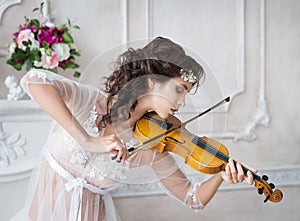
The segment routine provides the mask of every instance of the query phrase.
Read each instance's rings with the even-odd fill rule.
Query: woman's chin
[[[162,118],[164,120],[168,119],[169,115],[169,113],[156,112],[160,118]]]

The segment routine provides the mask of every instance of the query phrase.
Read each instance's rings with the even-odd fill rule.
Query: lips
[[[179,109],[171,109],[171,114],[174,115],[178,110]]]

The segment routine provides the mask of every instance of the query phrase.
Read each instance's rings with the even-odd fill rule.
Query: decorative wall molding
[[[0,0],[0,22],[1,24],[2,17],[5,11],[10,7],[14,5],[19,4],[23,1],[21,0]],[[0,48],[0,58],[3,57],[4,57],[8,56],[9,52],[7,48],[3,49],[5,48]]]
[[[252,116],[248,123],[242,128],[240,130],[223,132],[223,131],[211,133],[211,138],[221,138],[232,139],[235,141],[242,140],[251,141],[257,138],[256,137],[255,131],[258,125],[268,126],[269,122],[269,116],[267,108],[267,103],[265,95],[265,26],[265,0],[261,0],[260,3],[260,61],[259,86],[259,90],[257,100],[257,104],[258,106],[256,112]],[[246,72],[245,68],[246,58],[245,35],[246,29],[245,24],[246,20],[245,5],[245,0],[237,0],[237,17],[236,15],[238,25],[237,29],[237,33],[239,41],[237,43],[237,52],[238,56],[237,69],[236,83],[232,91],[228,96],[230,96],[232,101],[238,95],[245,91],[245,80]],[[149,38],[153,38],[153,10],[155,10],[153,6],[153,0],[146,0],[146,8],[145,12],[146,26],[146,35]],[[226,105],[222,112],[228,112],[230,106],[230,105]],[[186,112],[181,114],[191,113],[196,110],[189,110],[186,107]],[[199,110],[196,108],[197,112],[202,110]]]
[[[10,7],[16,4],[19,4],[23,1],[21,0],[1,0],[0,3],[0,21],[1,23],[2,16],[5,11],[6,10]]]
[[[28,151],[26,146],[28,138],[18,131],[22,126],[20,128],[16,128],[13,133],[6,132],[4,125],[8,125],[11,123],[20,123],[21,126],[23,122],[24,123],[32,123],[49,122],[49,126],[52,121],[48,114],[45,113],[34,101],[30,100],[22,100],[16,101],[0,100],[0,182],[9,182],[28,178],[33,168],[35,167],[37,160],[34,156],[27,156]],[[40,150],[36,150],[37,152]]]
[[[300,186],[300,165],[296,165],[298,166],[293,166],[278,168],[263,169],[260,171],[263,171],[262,175],[266,174],[269,178],[268,183],[275,183],[275,188],[279,188],[283,186]],[[116,197],[138,196],[153,195],[162,194],[164,193],[160,187],[159,183],[157,182],[155,183],[151,183],[143,185],[137,184],[139,185],[126,185],[122,186],[119,190],[113,192],[113,196]],[[223,191],[228,190],[251,189],[254,189],[254,186],[248,185],[245,181],[244,183],[233,185],[234,184],[223,183],[219,190]],[[211,176],[200,173],[196,174],[192,174],[187,177],[194,182],[200,182],[209,178]]]
[[[12,182],[29,179],[32,173],[33,168],[35,167],[37,163],[37,159],[31,159],[24,162],[18,163],[18,164],[13,166],[13,167],[4,168],[0,169],[0,183]]]
[[[265,88],[266,84],[265,79],[266,72],[265,67],[265,29],[265,0],[261,0],[260,3],[260,73],[259,80],[258,85],[259,83],[259,91],[258,95],[257,102],[258,107],[256,112],[246,126],[242,130],[238,131],[224,132],[222,138],[229,138],[235,141],[241,140],[245,140],[250,141],[256,139],[255,131],[258,125],[269,126],[269,116],[267,108],[267,104],[265,92]]]
[[[238,41],[236,42],[238,59],[236,69],[237,70],[236,81],[233,90],[225,96],[230,96],[233,101],[234,97],[244,92],[245,90],[245,77],[246,73],[245,68],[245,63],[246,59],[245,54],[245,24],[246,20],[245,7],[245,0],[236,0],[236,20],[238,25],[237,28],[236,33],[238,37]],[[146,36],[150,39],[155,38],[154,33],[153,10],[155,10],[153,0],[146,0],[145,19],[146,28],[145,30]],[[190,113],[195,112],[195,109],[189,110],[187,106],[186,111]],[[224,112],[227,112],[230,104],[225,106]],[[201,109],[196,107],[196,111],[201,111]],[[193,50],[186,48],[189,51],[193,52]],[[194,103],[199,103],[198,101]],[[198,59],[202,60],[201,58]]]
[[[1,100],[0,98],[0,122],[42,122],[49,121],[52,119],[40,108],[39,108],[37,104],[32,100],[21,100],[15,101]]]
[[[239,38],[239,43],[240,47],[238,47],[239,62],[237,62],[237,73],[237,79],[238,79],[236,87],[233,93],[228,95],[231,97],[232,101],[233,100],[235,96],[245,91],[245,77],[246,73],[245,66],[245,60],[246,58],[245,53],[246,49],[245,44],[245,23],[246,21],[245,16],[246,18],[245,9],[245,0],[239,0],[238,3],[239,4],[237,8],[238,8],[237,17],[238,21],[240,21],[239,24],[238,32]],[[227,113],[230,104],[229,105],[224,107]]]
[[[16,161],[18,161],[24,157],[25,157],[26,153],[26,151],[23,146],[25,145],[26,141],[26,140],[20,133],[16,133],[12,135],[9,134],[4,132],[2,123],[0,121],[0,168],[6,168],[8,167]]]
[[[262,0],[260,4],[260,66],[259,87],[259,91],[257,100],[258,108],[249,121],[243,128],[237,131],[219,132],[212,133],[211,136],[213,138],[220,138],[233,139],[234,141],[243,140],[250,141],[256,139],[255,131],[257,126],[260,125],[268,126],[269,121],[269,117],[267,109],[265,94],[265,0]],[[236,82],[235,87],[229,95],[232,100],[238,95],[245,91],[245,77],[246,73],[245,66],[246,61],[245,54],[246,49],[245,46],[245,22],[246,18],[245,7],[245,0],[237,0],[237,22],[238,24],[237,33],[239,41],[237,43],[238,45],[237,50],[238,57]],[[153,37],[153,0],[146,0],[146,8],[145,12],[146,28],[145,32],[149,39]],[[230,104],[226,105],[222,112],[228,112]],[[186,108],[186,113],[192,112],[192,110],[187,110]]]
[[[145,15],[145,21],[146,19],[145,25],[146,23],[145,29],[146,27],[145,32],[146,33],[145,36],[149,39],[153,38],[153,29],[152,31],[153,24],[152,19],[153,15],[152,10],[153,12],[152,0],[146,0]]]
[[[129,33],[128,16],[128,9],[129,11],[128,4],[128,0],[123,0],[125,1],[121,1],[121,6],[122,22],[122,43],[127,43],[129,39]]]

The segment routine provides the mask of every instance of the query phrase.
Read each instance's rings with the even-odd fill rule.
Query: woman
[[[115,71],[106,79],[105,86],[102,90],[78,83],[42,70],[32,70],[23,77],[22,84],[26,91],[55,121],[42,155],[41,163],[38,168],[37,177],[31,198],[28,202],[28,220],[83,220],[87,221],[100,220],[118,220],[109,192],[117,188],[123,183],[143,183],[139,176],[150,169],[153,173],[152,182],[159,181],[165,191],[188,207],[195,209],[201,209],[209,202],[224,180],[230,183],[236,183],[241,182],[245,179],[251,185],[253,181],[252,173],[244,174],[240,162],[235,166],[231,159],[224,171],[218,173],[202,183],[193,183],[188,180],[172,157],[166,152],[160,153],[150,148],[146,148],[129,157],[129,149],[139,144],[133,133],[133,129],[137,121],[148,111],[155,111],[159,117],[166,119],[177,112],[179,108],[185,105],[185,96],[193,88],[197,89],[204,74],[203,68],[192,58],[186,54],[180,46],[166,38],[158,37],[141,49],[130,49],[117,58]],[[112,155],[117,159],[112,161]]]

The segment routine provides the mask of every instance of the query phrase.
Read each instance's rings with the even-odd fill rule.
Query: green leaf
[[[62,35],[63,38],[65,43],[74,43],[74,41],[72,37],[68,32],[64,32]]]
[[[74,77],[79,78],[81,75],[81,73],[77,71],[73,74]]]
[[[24,46],[28,46],[29,44],[30,43],[26,41],[22,41],[22,43]]]
[[[34,60],[40,62],[41,60],[41,55],[37,54],[34,55]]]
[[[35,19],[32,19],[31,22],[31,24],[39,28],[40,27],[40,23],[39,20]]]
[[[23,64],[19,63],[15,63],[13,66],[16,70],[20,71],[22,68]]]
[[[54,69],[48,68],[50,69],[45,69],[54,73],[57,73],[57,71],[54,67]],[[43,68],[42,67],[42,69],[43,69]]]
[[[68,24],[71,28],[71,21],[68,17]]]
[[[37,7],[33,9],[32,12],[34,12],[40,9]]]
[[[18,62],[24,63],[27,58],[28,60],[29,55],[30,54],[26,53],[27,52],[22,50],[18,48],[16,50],[15,57],[14,55],[12,59],[15,59],[13,60],[17,59],[20,61]]]
[[[43,12],[43,9],[44,3],[43,1],[40,5],[40,13],[42,16]]]
[[[9,58],[6,63],[10,65],[14,65],[13,59],[11,58]]]
[[[61,24],[63,25],[58,26],[58,29],[64,29],[65,31],[66,27],[66,24]]]
[[[80,52],[76,51],[76,49],[71,49],[70,52],[71,55],[80,56],[81,56]]]
[[[28,69],[31,69],[33,66],[33,61],[30,59],[29,59],[25,62]]]
[[[7,59],[7,64],[11,65],[12,67],[19,71],[22,69],[23,63],[17,63],[14,61],[12,60],[14,59],[9,59],[8,61]]]
[[[61,65],[61,68],[65,70],[66,69],[70,68],[71,69],[75,69],[79,67],[79,65],[71,61],[67,62],[69,63],[65,63]]]
[[[42,44],[44,48],[49,48],[50,46],[50,44],[48,42],[44,41],[43,40]]]
[[[46,55],[48,56],[52,56],[51,48],[50,50],[49,48],[45,50]]]
[[[79,29],[81,28],[77,25],[73,25],[75,26],[71,26],[75,29],[81,30]]]

